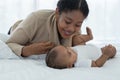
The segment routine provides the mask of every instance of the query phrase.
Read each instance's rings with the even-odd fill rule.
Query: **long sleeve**
[[[33,34],[34,30],[34,28],[33,30],[35,23],[35,19],[34,21],[35,17],[35,15],[34,17],[32,13],[31,15],[30,15],[22,22],[18,25],[17,29],[14,30],[10,36],[11,37],[7,40],[6,44],[7,42],[8,45],[16,55],[21,56],[22,49],[26,43],[27,43],[31,40],[32,36],[34,33]]]
[[[30,43],[32,44],[33,43],[45,41],[49,41],[49,38],[47,26],[51,26],[50,25],[46,25],[47,23],[47,21],[50,15],[52,15],[54,11],[48,10],[39,10],[41,11],[37,11],[32,13],[25,19],[21,22],[16,25],[11,26],[16,29],[14,29],[14,30],[10,36],[10,37],[7,42],[6,42],[11,49],[16,55],[21,56],[22,48],[26,45]]]
[[[6,43],[8,44],[8,45],[16,55],[21,56],[21,52],[23,47],[24,47],[24,45],[28,40],[29,39],[25,32],[21,29],[19,29],[15,32],[13,32],[15,33],[11,35],[11,36]],[[18,35],[19,35],[19,36],[18,37]]]

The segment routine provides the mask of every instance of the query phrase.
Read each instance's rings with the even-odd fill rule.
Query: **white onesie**
[[[77,60],[75,64],[73,65],[76,67],[91,67],[92,61],[93,60],[94,60],[98,59],[101,55],[102,53],[101,48],[96,47],[98,46],[92,45],[80,45],[78,46],[72,47],[72,48],[77,54]]]

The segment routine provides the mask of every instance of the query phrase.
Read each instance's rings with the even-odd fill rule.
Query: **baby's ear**
[[[70,47],[66,47],[68,52],[71,52],[69,48]]]
[[[72,66],[74,65],[71,64],[67,65],[67,68],[72,68]]]

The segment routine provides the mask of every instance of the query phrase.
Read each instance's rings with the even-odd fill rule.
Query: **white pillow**
[[[1,33],[0,34],[0,40],[4,42],[6,42],[8,40],[9,36],[9,35]]]
[[[4,37],[3,41],[1,39],[0,42],[0,59],[18,59],[20,58],[16,55],[14,55],[16,54],[12,52],[12,51],[5,42],[2,42],[5,41],[6,41]]]

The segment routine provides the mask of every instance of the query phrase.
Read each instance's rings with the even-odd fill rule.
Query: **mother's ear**
[[[58,21],[59,17],[59,10],[60,9],[56,8],[55,13],[56,20]]]

